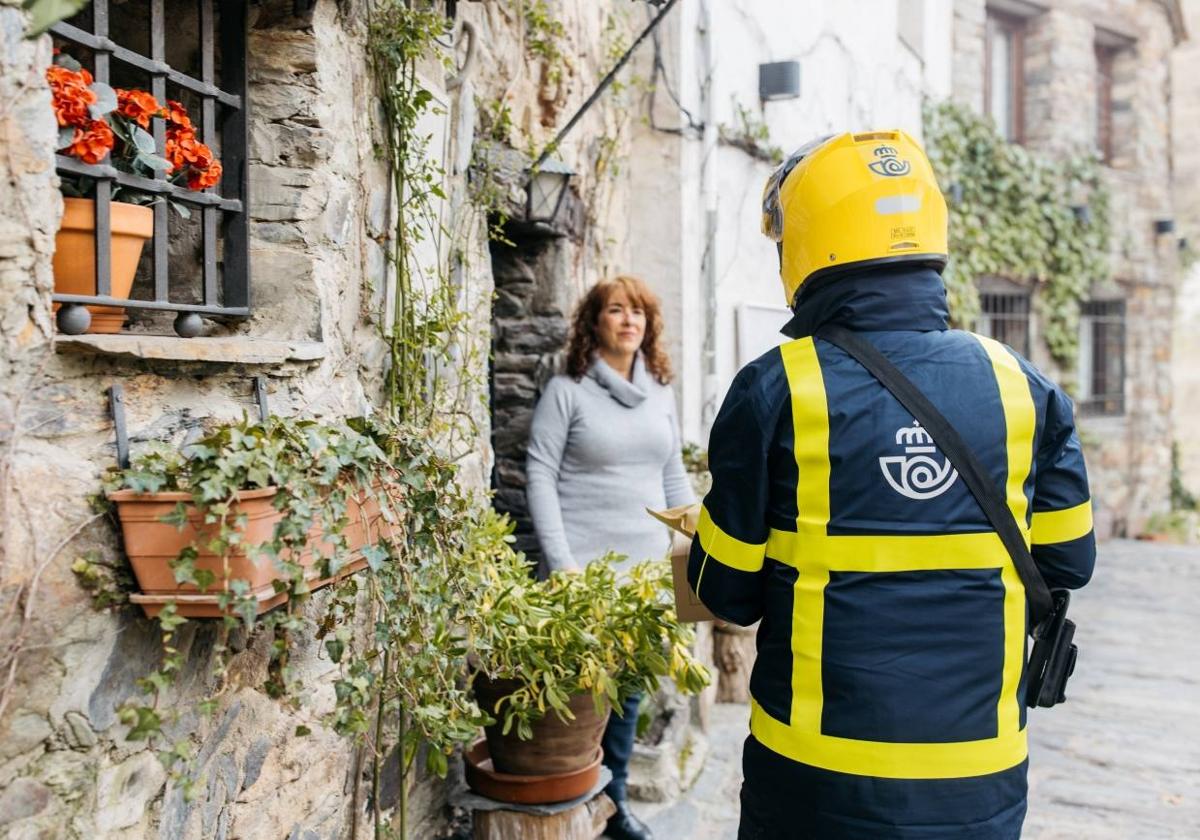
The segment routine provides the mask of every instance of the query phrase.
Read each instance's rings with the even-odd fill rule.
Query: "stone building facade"
[[[1171,98],[1170,71],[1173,52],[1187,35],[1179,3],[1153,0],[1050,0],[1046,2],[955,0],[953,98],[981,112],[990,113],[988,67],[998,43],[992,31],[1006,28],[1019,43],[1013,67],[1021,142],[1036,152],[1059,156],[1098,148],[1100,122],[1104,120],[1109,138],[1104,176],[1112,194],[1112,278],[1095,278],[1081,322],[1081,371],[1058,371],[1038,333],[1036,305],[1029,308],[1032,361],[1064,381],[1075,383],[1100,536],[1140,534],[1150,516],[1167,508],[1172,428],[1171,335],[1179,277],[1177,238],[1169,229],[1173,214],[1172,121],[1182,115]],[[1101,410],[1088,410],[1087,366],[1105,365],[1121,391]],[[1107,105],[1101,105],[1102,85],[1107,85]],[[1024,278],[1010,278],[1026,289]],[[1096,321],[1107,324],[1097,332]]]
[[[169,734],[192,743],[201,782],[190,802],[168,779],[149,744],[129,741],[115,710],[160,656],[157,628],[138,611],[96,612],[70,570],[80,556],[121,565],[117,535],[108,520],[94,517],[88,504],[116,453],[105,389],[122,384],[132,446],[152,440],[184,441],[211,422],[255,412],[252,376],[266,375],[272,413],[333,419],[380,410],[387,361],[379,314],[390,294],[384,247],[390,232],[388,178],[375,153],[379,129],[366,47],[367,9],[363,2],[267,0],[251,7],[248,56],[251,317],[235,322],[206,321],[202,337],[181,340],[155,318],[135,318],[120,336],[56,335],[51,307],[52,255],[61,211],[54,157],[56,131],[44,74],[52,58],[50,37],[25,40],[26,15],[15,0],[0,2],[0,518],[4,534],[0,568],[0,836],[8,838],[283,838],[332,840],[369,834],[369,805],[351,796],[359,772],[355,747],[323,726],[336,669],[315,641],[298,646],[290,662],[312,694],[296,709],[272,699],[262,690],[270,639],[240,639],[231,672],[238,676],[211,719],[186,718]],[[437,105],[425,117],[434,159],[445,171],[441,225],[455,233],[453,245],[429,257],[448,260],[476,347],[463,350],[469,380],[492,382],[500,404],[506,390],[530,396],[505,363],[522,366],[502,352],[489,370],[493,283],[487,215],[521,213],[523,180],[518,165],[508,183],[472,168],[477,134],[501,143],[509,155],[542,147],[592,89],[641,16],[629,2],[572,0],[543,8],[558,25],[540,33],[552,47],[532,54],[528,5],[491,1],[437,4],[456,19],[450,69],[430,57],[417,70]],[[520,287],[521,265],[547,249],[562,290],[536,304],[537,330],[558,342],[573,293],[617,263],[610,219],[622,203],[615,163],[624,153],[628,123],[616,95],[597,104],[558,151],[575,169],[571,202],[580,217],[564,235],[516,241],[496,310],[497,345],[527,332]],[[484,490],[492,483],[491,417],[485,388],[469,404],[473,433],[460,457],[465,483]],[[411,794],[410,837],[437,837],[446,830],[448,785],[424,778]],[[211,629],[193,621],[179,639],[188,654],[187,672],[171,702],[186,706],[201,695],[213,642]],[[393,756],[382,780],[381,809],[391,810],[398,799]],[[500,426],[519,428],[523,420],[500,414]]]
[[[1200,176],[1200,73],[1195,72],[1200,66],[1200,0],[1182,0],[1190,40],[1176,49],[1172,66],[1172,135],[1175,205],[1181,248],[1185,263],[1176,305],[1173,360],[1174,416],[1182,477],[1185,488],[1194,493],[1200,488],[1200,438],[1190,433],[1200,415],[1200,340],[1196,325],[1200,323]]]

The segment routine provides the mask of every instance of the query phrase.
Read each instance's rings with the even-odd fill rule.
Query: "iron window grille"
[[[976,332],[1008,345],[1026,357],[1030,356],[1030,296],[1025,293],[981,293],[981,311],[976,326]]]
[[[114,60],[150,78],[150,93],[165,106],[168,82],[200,101],[200,139],[211,146],[218,137],[223,173],[219,188],[194,191],[170,183],[164,171],[149,179],[117,170],[106,160],[92,165],[62,154],[57,155],[56,166],[58,173],[95,179],[96,295],[53,294],[53,300],[64,305],[96,304],[134,309],[176,312],[175,329],[181,334],[195,334],[196,318],[203,316],[238,319],[249,315],[249,282],[246,72],[247,0],[197,0],[198,17],[199,79],[167,64],[166,0],[149,0],[149,55],[144,55],[110,39],[110,0],[94,0],[84,13],[50,28],[58,44],[76,46],[92,53],[94,79],[110,84]],[[151,300],[111,297],[111,192],[115,183],[159,198],[153,203],[154,229],[151,248],[153,295]],[[168,199],[200,210],[200,282],[199,303],[172,302],[168,261]],[[165,156],[165,126],[162,118],[154,118],[151,129],[158,155]],[[221,87],[216,85],[216,62],[219,47]],[[74,24],[90,15],[90,31]],[[224,108],[218,134],[218,107]],[[223,246],[218,268],[218,244]]]
[[[1120,416],[1125,410],[1125,301],[1088,301],[1082,306],[1079,356],[1079,407],[1082,414],[1093,416]]]

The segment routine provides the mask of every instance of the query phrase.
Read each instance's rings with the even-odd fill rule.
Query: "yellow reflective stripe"
[[[1025,730],[1002,731],[998,738],[965,742],[935,743],[901,743],[862,741],[823,735],[817,730],[802,730],[798,727],[790,727],[774,719],[752,700],[751,705],[751,731],[757,740],[773,751],[793,760],[832,771],[865,776],[902,779],[933,779],[972,777],[1004,771],[1022,762],[1027,757],[1027,743]]]
[[[1036,414],[1028,381],[1017,360],[1002,344],[990,338],[975,335],[990,358],[1000,394],[1007,432],[1008,477],[1006,491],[1007,502],[1019,524],[1025,529],[1028,501],[1023,488],[1032,470],[1033,447],[1036,425]]]
[[[756,572],[762,569],[766,547],[765,543],[757,544],[747,543],[726,533],[715,524],[706,508],[702,506],[696,531],[706,555],[729,567],[745,572]]]
[[[1032,540],[1034,544],[1046,545],[1071,541],[1085,536],[1093,530],[1093,519],[1091,499],[1074,507],[1062,510],[1041,512],[1034,512],[1032,516]]]
[[[829,483],[830,479],[828,410],[822,374],[813,338],[804,338],[785,343],[780,349],[790,389],[794,436],[794,449],[798,470],[797,494],[798,526],[800,530],[816,530],[824,534],[830,517]]]
[[[1006,496],[1008,504],[1029,545],[1029,533],[1026,527],[1028,502],[1025,492],[1025,484],[1032,470],[1034,441],[1036,426],[1036,413],[1028,381],[1017,360],[1003,345],[989,338],[976,335],[991,360],[1001,399],[1006,428],[1007,476]],[[1002,580],[1005,587],[1004,614],[1005,649],[1001,691],[997,706],[998,728],[1001,738],[1020,729],[1020,702],[1018,692],[1020,677],[1024,667],[1024,642],[1026,634],[1026,609],[1025,588],[1010,559],[1003,567]]]
[[[896,535],[854,535],[819,537],[772,530],[767,541],[767,556],[781,563],[803,569],[814,562],[831,570],[850,572],[892,572],[1000,568],[1009,561],[1009,556],[995,532],[906,536]]]
[[[826,535],[830,514],[829,416],[823,378],[814,339],[805,337],[782,345],[781,352],[790,390],[793,426],[794,453],[797,464],[797,530],[816,539]],[[791,635],[792,662],[790,724],[798,730],[819,731],[823,700],[821,661],[824,617],[824,589],[829,579],[828,570],[811,565],[799,574],[794,584]],[[785,562],[796,564],[799,554],[787,553]]]

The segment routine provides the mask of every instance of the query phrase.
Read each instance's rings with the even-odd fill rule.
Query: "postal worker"
[[[1095,550],[1088,480],[1069,397],[1012,349],[989,338],[949,328],[946,290],[940,275],[947,262],[947,209],[923,149],[903,131],[871,131],[822,138],[798,150],[771,176],[763,196],[764,232],[778,244],[783,292],[795,315],[783,330],[789,339],[737,373],[711,430],[709,461],[713,480],[690,551],[688,577],[699,598],[719,617],[740,625],[759,623],[749,736],[744,744],[741,840],[1015,840],[1026,811],[1026,643],[1029,620],[1026,591],[1012,559],[976,499],[923,426],[854,357],[813,334],[831,324],[861,335],[919,388],[976,454],[1019,525],[1038,570],[1050,587],[1080,588],[1092,574]]]

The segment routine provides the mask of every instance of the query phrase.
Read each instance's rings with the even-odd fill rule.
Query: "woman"
[[[534,412],[527,458],[527,498],[542,553],[541,573],[577,570],[611,550],[627,557],[617,569],[651,558],[662,558],[669,549],[670,536],[663,526],[646,514],[646,507],[661,508],[693,503],[693,492],[682,463],[680,438],[668,356],[660,345],[662,322],[658,299],[641,280],[624,275],[595,284],[574,312],[565,373],[549,381]],[[618,807],[605,832],[615,840],[648,840],[652,834],[627,808],[625,785],[636,725],[639,696],[625,702],[622,717],[611,715],[603,740],[604,762],[614,775],[606,791]]]

